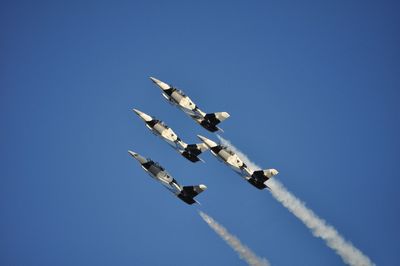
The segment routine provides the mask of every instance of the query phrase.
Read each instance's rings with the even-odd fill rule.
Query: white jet
[[[188,144],[181,140],[173,130],[162,121],[155,118],[143,112],[136,109],[132,109],[145,123],[147,128],[155,135],[161,138],[165,141],[172,147],[176,150],[183,156],[190,161],[193,162],[204,161],[198,157],[201,153],[208,149],[207,145],[203,143],[195,144]]]
[[[193,198],[202,192],[208,188],[205,185],[201,184],[197,186],[180,186],[177,182],[162,166],[150,159],[147,159],[140,155],[131,151],[127,151],[131,156],[136,159],[145,171],[153,178],[162,184],[166,188],[187,204],[192,205],[190,204],[199,203]]]
[[[221,129],[217,125],[229,117],[230,115],[226,112],[206,113],[199,109],[199,108],[184,92],[165,83],[153,77],[149,77],[153,82],[160,87],[162,91],[162,95],[172,104],[179,108],[187,114],[199,124],[204,128],[211,132],[215,132]]]
[[[210,149],[211,153],[218,159],[222,162],[231,167],[234,171],[240,175],[251,184],[257,188],[261,190],[268,187],[265,183],[268,179],[278,174],[278,170],[274,169],[258,170],[254,171],[249,168],[238,155],[231,150],[226,146],[217,143],[205,137],[198,135],[199,139],[203,141]]]

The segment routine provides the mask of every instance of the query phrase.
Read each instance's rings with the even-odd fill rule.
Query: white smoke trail
[[[272,195],[277,200],[306,225],[312,232],[315,237],[319,237],[325,241],[328,247],[334,250],[342,259],[346,264],[351,265],[369,266],[374,264],[370,259],[354,246],[343,238],[333,227],[320,218],[310,209],[306,207],[305,203],[298,199],[290,192],[280,182],[275,179],[271,179],[267,181]],[[228,141],[219,136],[218,137],[222,144],[230,147],[252,170],[261,169],[261,168],[251,161],[248,157],[235,147]]]
[[[238,238],[230,234],[223,226],[219,224],[212,218],[200,210],[199,213],[203,220],[230,246],[237,252],[240,258],[246,261],[249,265],[256,266],[270,266],[269,262],[264,258],[260,258],[255,254],[246,246],[240,242]]]

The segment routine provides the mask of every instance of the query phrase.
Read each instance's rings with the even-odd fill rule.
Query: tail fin
[[[208,149],[208,146],[203,143],[198,143],[200,144],[190,144],[186,146],[184,151],[181,152],[182,155],[186,158],[192,162],[202,161],[202,159],[198,158],[198,154],[199,156],[200,154]]]
[[[279,173],[276,169],[268,169],[264,170],[260,170],[254,171],[251,177],[248,181],[250,183],[259,189],[263,189],[267,187],[264,183],[270,178],[271,178]]]
[[[193,199],[199,194],[208,188],[205,185],[201,184],[202,185],[194,186],[184,186],[182,189],[181,193],[177,195],[179,198],[185,202],[190,205],[196,203],[197,201]]]
[[[205,115],[203,119],[200,123],[203,127],[212,132],[215,132],[222,129],[217,127],[217,125],[226,119],[230,117],[229,113],[225,112],[217,112],[215,113],[209,113]]]

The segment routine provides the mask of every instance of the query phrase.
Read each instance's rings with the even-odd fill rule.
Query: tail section
[[[201,184],[202,185],[194,186],[184,186],[182,189],[181,193],[177,195],[179,198],[185,202],[190,205],[196,203],[197,201],[193,198],[195,197],[202,192],[208,188],[205,185]]]
[[[186,145],[185,149],[181,153],[183,156],[192,162],[194,162],[203,161],[198,156],[203,152],[207,150],[209,148],[204,143],[201,143],[197,144],[192,144]]]
[[[217,112],[215,113],[208,114],[205,116],[215,117],[215,124],[217,124],[224,121],[225,120],[230,117],[230,114],[226,112]]]
[[[215,131],[221,130],[216,126],[220,123],[230,117],[229,113],[225,112],[217,112],[215,113],[210,113],[205,115],[203,120],[200,123],[203,127],[212,132],[217,132]]]
[[[266,181],[279,173],[276,169],[269,169],[265,170],[260,170],[254,171],[251,177],[248,181],[250,183],[254,186],[259,189],[263,189],[267,187],[265,184]]]

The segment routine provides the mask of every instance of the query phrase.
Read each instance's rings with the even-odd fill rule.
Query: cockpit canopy
[[[149,158],[147,158],[147,163],[145,164],[153,165],[158,168],[162,171],[166,170],[157,162],[155,162]]]
[[[175,88],[176,90],[180,95],[185,97],[186,95],[182,90]]]
[[[159,123],[164,127],[168,129],[170,127],[168,126],[162,121],[158,120]]]
[[[166,128],[167,129],[169,129],[169,126],[168,126],[162,121],[155,118],[152,118],[154,119],[145,123],[149,124],[152,128],[153,127],[157,124],[159,124]]]
[[[223,149],[228,153],[231,155],[235,155],[235,153],[228,147],[229,146],[221,145],[222,149]]]
[[[154,162],[154,165],[158,168],[163,171],[165,170],[158,162]]]

